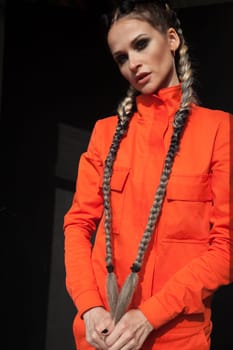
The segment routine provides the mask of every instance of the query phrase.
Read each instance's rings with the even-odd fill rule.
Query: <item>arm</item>
[[[167,281],[163,288],[156,294],[140,305],[140,309],[154,327],[156,329],[173,319],[180,314],[186,314],[199,313],[203,312],[204,307],[203,300],[213,294],[220,286],[229,284],[233,280],[232,261],[233,252],[232,243],[233,230],[231,214],[232,216],[232,198],[230,195],[230,173],[232,177],[232,159],[230,162],[230,133],[232,130],[232,116],[230,120],[226,118],[221,122],[216,136],[212,159],[212,165],[211,169],[212,175],[213,208],[210,220],[212,224],[209,237],[209,249],[202,255],[194,259]]]
[[[69,210],[64,217],[65,253],[66,284],[68,293],[81,314],[92,307],[98,306],[102,306],[102,301],[99,295],[91,264],[91,253],[92,249],[91,238],[95,231],[103,210],[102,205],[102,197],[99,191],[99,185],[102,174],[102,169],[103,165],[98,153],[98,144],[96,138],[96,126],[92,133],[87,151],[82,155],[80,159],[76,184],[76,191],[74,195],[72,204]]]

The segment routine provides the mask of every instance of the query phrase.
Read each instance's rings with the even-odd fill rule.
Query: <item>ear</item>
[[[179,36],[176,31],[173,27],[170,27],[167,31],[167,35],[168,43],[170,47],[170,50],[173,52],[175,52],[178,48],[180,45],[180,40]]]

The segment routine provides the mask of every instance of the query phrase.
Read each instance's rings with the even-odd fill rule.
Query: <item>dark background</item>
[[[106,47],[100,17],[105,8],[106,1],[80,2],[80,6],[71,1],[68,6],[65,2],[27,1],[16,1],[7,1],[4,5],[4,43],[2,77],[2,95],[0,121],[0,205],[2,265],[2,290],[4,295],[2,299],[2,309],[8,321],[7,348],[12,349],[21,347],[26,350],[44,350],[48,333],[48,299],[51,277],[51,270],[54,217],[54,201],[56,189],[73,192],[76,173],[71,180],[56,175],[55,168],[59,157],[58,146],[58,127],[61,123],[90,132],[96,120],[113,113],[120,97],[124,95],[126,84],[119,75]],[[201,104],[233,113],[233,51],[232,38],[233,2],[224,2],[205,6],[198,6],[177,9],[193,61],[195,76],[195,85]],[[232,286],[221,288],[214,298],[213,315],[214,325],[212,350],[233,350],[233,337],[232,333],[233,317]],[[69,320],[64,319],[64,323],[71,324],[74,311],[69,304]],[[60,303],[60,312],[66,314],[66,303]],[[73,350],[65,341],[61,348],[68,350]],[[57,328],[57,333],[65,331]]]

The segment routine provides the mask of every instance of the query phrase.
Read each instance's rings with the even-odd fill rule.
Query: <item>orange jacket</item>
[[[211,328],[210,313],[211,297],[219,286],[229,284],[232,280],[232,228],[230,224],[230,145],[230,121],[233,117],[222,111],[208,109],[193,105],[170,176],[160,218],[146,253],[142,270],[139,275],[139,283],[130,307],[141,309],[155,329],[148,338],[143,349],[154,349],[155,344],[161,344],[161,349],[171,349],[165,345],[172,341],[172,349],[208,349]],[[145,229],[155,192],[159,182],[165,156],[169,147],[174,114],[179,107],[181,92],[180,85],[160,90],[158,95],[137,96],[137,111],[131,121],[126,137],[122,140],[113,169],[111,183],[113,260],[120,287],[130,272],[130,268],[136,256],[139,242]],[[103,165],[110,146],[118,117],[114,116],[97,121],[93,130],[87,151],[80,158],[76,190],[71,207],[64,217],[66,282],[67,288],[79,312],[74,324],[74,333],[79,349],[93,349],[85,343],[83,324],[80,315],[90,308],[101,305],[108,308],[105,287],[106,274],[105,259],[105,239],[103,223],[103,212],[102,183]],[[90,244],[90,238],[97,229],[94,247]]]

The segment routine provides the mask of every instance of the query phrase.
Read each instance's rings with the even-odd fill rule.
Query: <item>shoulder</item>
[[[96,121],[93,129],[93,133],[98,134],[105,135],[105,134],[109,135],[110,133],[112,136],[115,131],[117,125],[118,119],[117,115],[112,115],[110,116],[104,117],[99,119]]]
[[[110,115],[112,116],[108,116],[98,119],[96,122],[95,127],[102,128],[109,127],[113,126],[111,127],[116,127],[118,119],[117,115]]]
[[[226,125],[230,123],[232,123],[233,117],[231,113],[218,109],[213,109],[201,106],[195,105],[194,104],[190,115],[190,120],[197,123],[200,127],[201,126],[205,128],[218,128],[221,124],[225,124]]]
[[[109,116],[101,118],[96,121],[92,130],[89,144],[89,148],[90,150],[90,146],[95,145],[96,148],[101,149],[106,148],[104,147],[109,147],[112,141],[113,136],[115,132],[118,120],[118,117],[115,115],[111,115],[113,116]]]
[[[225,119],[229,119],[229,115],[231,117],[233,116],[228,112],[218,109],[212,109],[210,108],[197,105],[194,104],[192,110],[192,114],[195,115],[203,116],[208,119],[206,120],[214,121],[212,120],[220,121]]]

